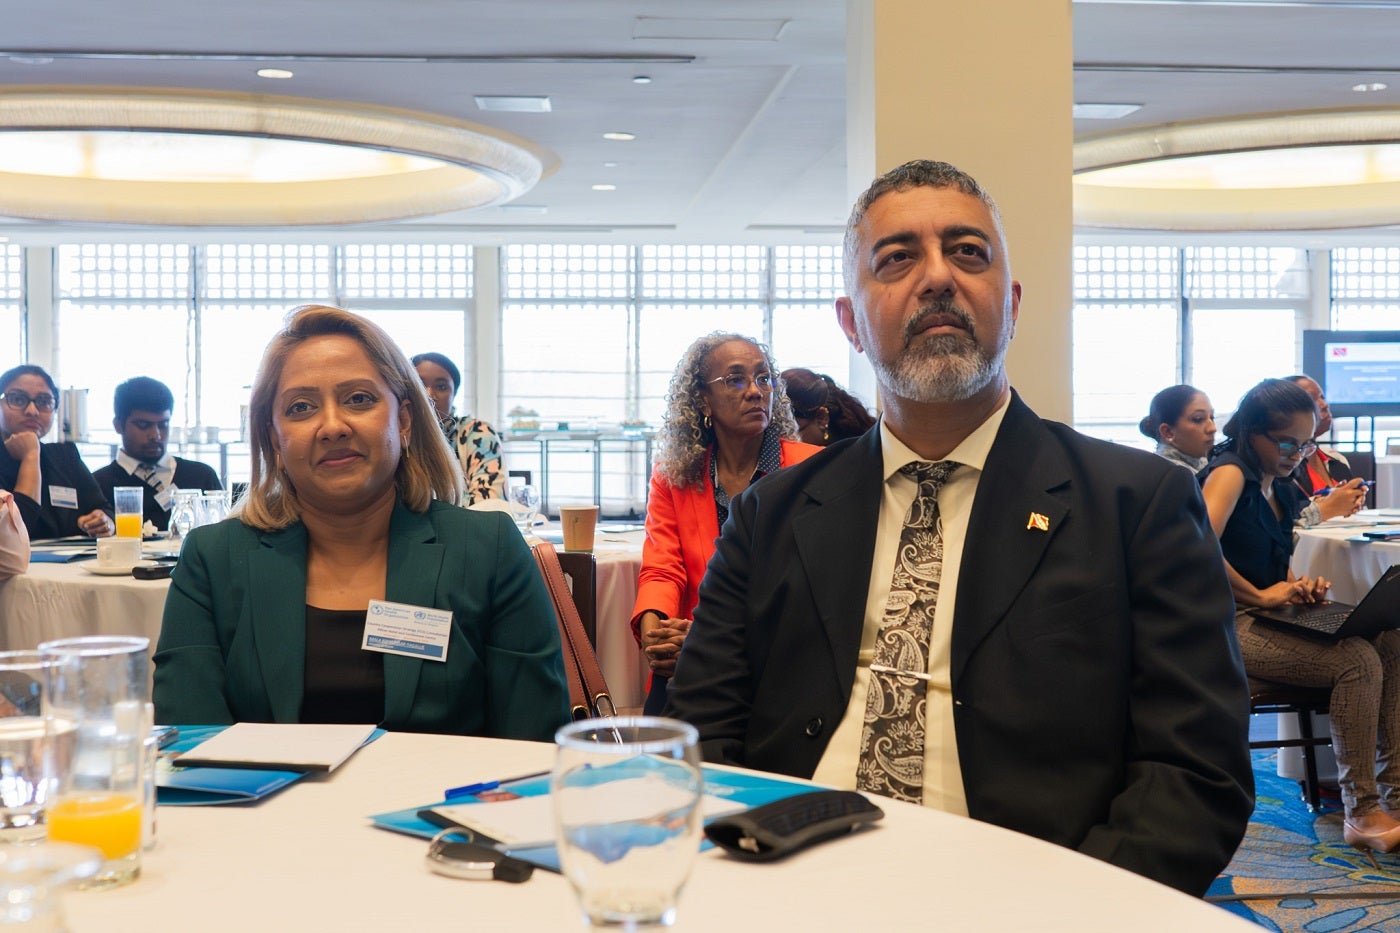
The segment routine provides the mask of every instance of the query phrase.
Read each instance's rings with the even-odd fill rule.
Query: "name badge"
[[[51,504],[55,507],[61,508],[78,509],[79,505],[76,488],[56,485],[49,485],[49,496]]]
[[[373,599],[369,604],[361,648],[365,650],[442,662],[446,661],[453,616],[449,611]]]
[[[160,491],[155,494],[155,499],[160,508],[167,511],[170,510],[172,498],[175,487],[171,486],[167,486],[166,488]]]

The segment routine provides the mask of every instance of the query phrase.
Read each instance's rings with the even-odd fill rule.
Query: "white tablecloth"
[[[431,874],[424,862],[426,841],[374,829],[367,815],[433,802],[447,786],[541,770],[553,761],[547,744],[392,733],[362,750],[327,778],[311,777],[252,807],[160,808],[158,846],[146,855],[141,879],[124,888],[69,894],[66,905],[72,933],[148,933],[155,928],[237,933],[315,930],[368,931],[501,930],[558,933],[583,929],[571,889],[562,877],[540,870],[524,884],[462,881]],[[907,804],[879,800],[887,816],[875,828],[807,850],[785,861],[758,865],[735,862],[712,850],[700,856],[679,904],[676,931],[908,929],[928,925],[941,930],[1136,931],[1247,932],[1258,928],[1211,905],[1066,849],[984,824]],[[882,901],[877,890],[891,886],[902,894]]]
[[[0,649],[33,648],[44,639],[84,635],[134,634],[150,637],[153,650],[159,634],[168,581],[141,581],[128,576],[97,576],[83,569],[80,562],[66,564],[32,563],[28,573],[0,583]],[[596,540],[598,620],[597,651],[603,672],[619,708],[640,707],[645,699],[647,667],[631,634],[629,625],[641,561],[642,533],[612,534],[600,532]]]

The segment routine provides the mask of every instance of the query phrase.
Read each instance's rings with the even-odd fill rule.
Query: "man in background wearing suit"
[[[122,438],[121,447],[116,460],[93,474],[108,501],[112,501],[112,489],[117,486],[145,486],[143,516],[161,530],[168,529],[172,493],[176,488],[214,491],[222,489],[217,473],[207,464],[175,457],[167,451],[173,396],[169,388],[157,380],[143,376],[130,379],[117,386],[114,397],[115,418],[112,424]]]
[[[1036,416],[1009,387],[1003,359],[1018,317],[1021,285],[1013,280],[996,205],[973,178],[942,162],[911,162],[876,180],[857,203],[847,227],[843,265],[847,293],[835,305],[846,338],[872,361],[885,409],[877,427],[754,485],[736,500],[700,590],[700,601],[671,686],[668,713],[697,725],[706,758],[918,802],[1043,838],[1198,895],[1228,862],[1253,810],[1253,784],[1247,745],[1248,692],[1233,628],[1233,602],[1219,548],[1191,474],[1153,455],[1098,441]]]

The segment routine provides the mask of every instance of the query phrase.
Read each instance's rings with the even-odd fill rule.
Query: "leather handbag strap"
[[[567,649],[565,660],[566,675],[569,681],[573,719],[615,715],[615,708],[593,648],[588,639],[553,545],[542,541],[531,547],[554,606],[563,644]]]

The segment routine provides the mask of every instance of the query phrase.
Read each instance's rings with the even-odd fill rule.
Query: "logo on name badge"
[[[1033,511],[1029,516],[1027,526],[1027,530],[1049,531],[1049,520],[1047,516]]]

